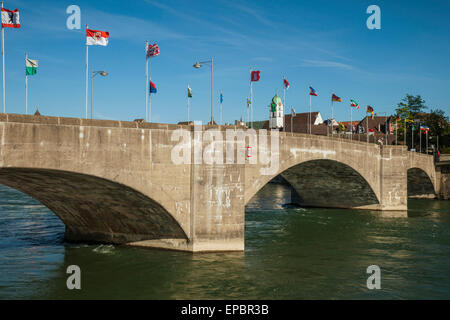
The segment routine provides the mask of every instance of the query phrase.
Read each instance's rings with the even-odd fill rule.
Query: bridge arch
[[[426,171],[421,168],[416,167],[412,167],[407,170],[407,191],[408,197],[413,198],[434,198],[436,195],[436,190],[433,182],[431,178]]]
[[[65,236],[68,241],[80,241],[118,244],[146,240],[169,239],[188,239],[177,220],[159,203],[138,191],[125,185],[95,176],[60,170],[12,167],[0,168],[0,183],[20,191],[39,201],[57,215],[67,227]]]
[[[295,199],[305,206],[318,207],[353,208],[375,208],[379,204],[379,200],[373,186],[365,179],[361,173],[350,165],[340,161],[329,159],[321,159],[319,158],[292,164],[279,171],[279,173],[295,190],[301,199]],[[247,202],[267,183],[274,177],[268,177],[265,182],[252,190],[252,195],[245,201]]]

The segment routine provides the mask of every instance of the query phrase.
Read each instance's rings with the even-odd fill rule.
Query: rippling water
[[[133,299],[389,299],[450,299],[450,201],[414,200],[409,201],[408,217],[395,217],[384,213],[354,210],[289,208],[283,205],[290,201],[290,190],[284,186],[268,184],[246,208],[246,253],[194,254],[159,250],[101,245],[73,245],[63,242],[64,226],[53,213],[36,201],[14,190],[0,186],[0,299],[21,298],[44,299],[112,298]],[[80,265],[82,274],[82,289],[71,291],[66,288],[66,267],[73,264]],[[368,290],[366,268],[374,264],[381,268],[381,290]]]

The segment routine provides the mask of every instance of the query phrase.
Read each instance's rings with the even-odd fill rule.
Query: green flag
[[[26,61],[26,75],[35,75],[37,73],[38,61],[36,60],[32,60],[27,58]]]

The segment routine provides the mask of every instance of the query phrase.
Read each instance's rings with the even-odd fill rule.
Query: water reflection
[[[70,245],[63,242],[64,227],[53,214],[33,200],[10,189],[0,189],[0,298],[83,299],[333,299],[355,298],[372,299],[450,298],[450,278],[448,263],[450,259],[450,201],[413,200],[409,202],[408,218],[385,212],[356,210],[301,208],[285,206],[290,202],[290,189],[284,186],[269,184],[251,200],[246,211],[245,241],[246,251],[242,253],[221,253],[199,254],[106,245]],[[80,265],[82,272],[82,291],[70,291],[66,289],[66,267],[73,264]],[[366,268],[373,264],[380,265],[382,272],[382,290],[370,291],[366,288]]]

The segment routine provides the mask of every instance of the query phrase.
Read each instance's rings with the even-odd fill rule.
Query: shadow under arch
[[[80,242],[90,242],[120,244],[137,241],[159,239],[187,239],[185,232],[169,212],[158,203],[145,195],[125,185],[94,176],[65,171],[30,168],[10,168],[0,168],[0,183],[20,191],[34,198],[47,207],[60,218],[66,227],[65,237],[67,241]]]
[[[423,170],[416,167],[414,167],[407,170],[407,191],[408,197],[413,198],[435,198],[436,194],[434,186],[430,178],[427,173]]]
[[[283,171],[280,175],[290,184],[295,191],[297,197],[292,197],[293,202],[306,207],[343,208],[365,208],[372,209],[371,205],[378,205],[379,201],[375,193],[369,183],[354,169],[348,165],[335,160],[323,159],[316,159],[303,162],[292,166]]]

